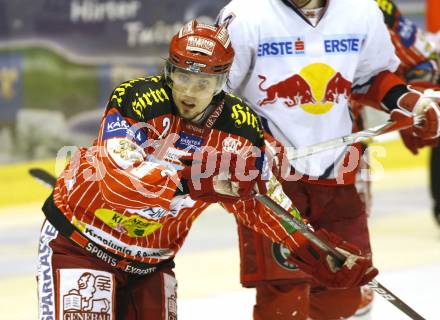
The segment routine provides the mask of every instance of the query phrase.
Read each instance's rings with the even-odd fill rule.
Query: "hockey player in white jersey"
[[[429,139],[439,136],[439,107],[433,101],[421,100],[418,92],[412,92],[402,80],[394,74],[399,65],[383,16],[373,0],[232,0],[219,15],[219,23],[227,24],[236,56],[229,77],[229,88],[249,100],[254,109],[262,118],[267,130],[288,147],[303,147],[348,134],[353,131],[353,122],[348,103],[350,94],[362,103],[376,107],[390,114],[392,118],[424,114],[425,121],[413,131],[417,139]],[[241,280],[244,286],[257,288],[254,320],[327,319],[345,318],[355,313],[361,298],[360,287],[341,290],[330,290],[300,271],[286,259],[286,250],[265,240],[243,226],[239,226],[241,262]],[[291,162],[294,179],[284,182],[284,190],[315,229],[326,228],[356,244],[367,254],[371,252],[365,208],[354,186],[359,154],[356,148],[342,147]]]

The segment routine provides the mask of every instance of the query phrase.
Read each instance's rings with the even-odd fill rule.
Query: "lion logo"
[[[100,275],[96,276],[88,272],[84,272],[77,281],[78,289],[71,289],[64,297],[64,311],[72,311],[97,312],[106,313],[110,310],[111,304],[107,298],[111,290],[111,279],[108,277]]]

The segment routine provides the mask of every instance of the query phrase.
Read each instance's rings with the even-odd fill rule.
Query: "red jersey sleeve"
[[[238,201],[232,204],[221,204],[225,209],[236,216],[238,220],[248,227],[263,235],[274,242],[281,243],[293,252],[302,245],[298,241],[302,238],[291,225],[266,206],[254,198],[246,200]],[[283,191],[281,185],[273,175],[267,182],[268,196],[280,205],[287,211],[291,213],[292,218],[302,221],[300,214],[297,209],[293,206],[292,202],[287,195]]]
[[[402,15],[399,9],[393,1],[388,1],[376,0],[376,1],[384,16],[384,20],[390,34],[392,42],[396,50],[396,54],[402,62],[399,68],[399,73],[403,74],[405,72],[409,69],[421,63],[435,58],[435,48],[427,39],[426,35],[414,22]]]
[[[352,98],[364,105],[368,105],[378,109],[388,111],[396,107],[397,99],[404,93],[408,91],[405,88],[406,82],[412,80],[415,76],[415,80],[423,74],[426,74],[428,78],[436,79],[437,73],[437,64],[435,60],[435,49],[432,44],[428,41],[423,31],[418,28],[416,24],[402,15],[400,11],[393,1],[382,1],[376,0],[376,1],[384,16],[384,20],[391,38],[393,44],[395,48],[395,52],[401,63],[395,75],[389,71],[383,71],[373,78],[368,88],[365,92],[353,92]]]
[[[102,120],[98,139],[95,144],[97,148],[98,162],[96,166],[98,172],[100,189],[105,200],[115,208],[144,208],[148,206],[155,207],[159,206],[169,210],[171,202],[179,182],[179,174],[172,168],[156,162],[146,151],[150,150],[148,138],[148,130],[135,119],[127,115],[124,109],[130,107],[130,96],[124,91],[122,95],[120,90],[116,89],[111,98],[106,111]]]

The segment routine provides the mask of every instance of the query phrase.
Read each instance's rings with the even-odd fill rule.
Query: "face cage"
[[[223,89],[226,84],[228,75],[228,72],[219,74],[212,74],[201,72],[193,71],[188,68],[186,69],[178,67],[173,64],[168,60],[167,59],[164,70],[165,79],[167,84],[171,89],[173,86],[173,81],[171,76],[174,71],[179,70],[184,73],[191,73],[196,75],[198,74],[202,74],[206,76],[212,77],[217,79],[217,84],[213,94],[214,96],[220,93]]]

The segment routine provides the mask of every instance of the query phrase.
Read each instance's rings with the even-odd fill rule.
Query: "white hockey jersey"
[[[373,0],[329,0],[318,23],[314,26],[289,5],[286,0],[232,0],[222,11],[219,16],[219,23],[227,23],[235,53],[235,58],[229,78],[229,89],[249,100],[256,112],[266,119],[269,131],[287,147],[303,147],[352,133],[352,121],[348,104],[348,97],[352,91],[367,91],[371,78],[384,70],[395,71],[399,64],[382,14]],[[296,171],[323,179],[335,178],[348,149],[344,147],[297,160],[292,162]]]

